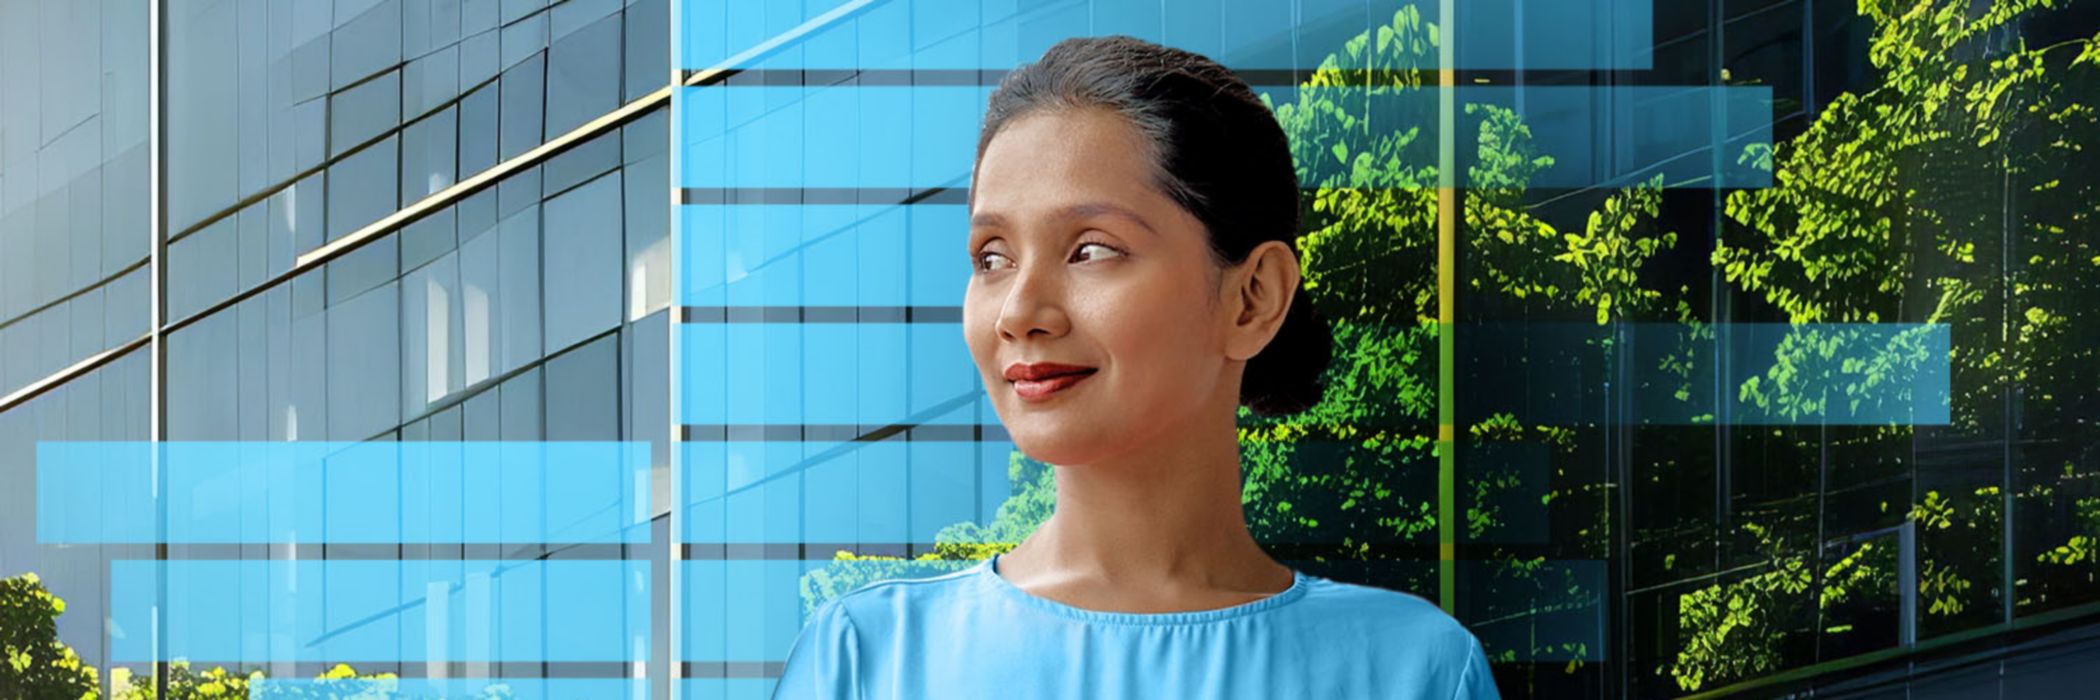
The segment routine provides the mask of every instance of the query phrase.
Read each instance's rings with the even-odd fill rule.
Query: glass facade
[[[322,675],[396,673],[405,690],[472,696],[499,679],[519,697],[766,697],[808,612],[865,582],[957,570],[1022,540],[1055,503],[1050,467],[1016,453],[986,399],[959,332],[973,136],[997,80],[1065,36],[1129,34],[1215,57],[1267,98],[1291,138],[1306,206],[1303,272],[1338,341],[1326,398],[1302,416],[1241,421],[1248,523],[1273,556],[1311,573],[1411,592],[1444,606],[1482,638],[1505,697],[1644,697],[1787,692],[2048,696],[2100,681],[2100,652],[2079,644],[2100,621],[2100,465],[2100,283],[2100,180],[2082,163],[2100,138],[2100,8],[2089,2],[1179,0],[722,2],[714,0],[225,0],[219,2],[0,2],[0,484],[0,578],[32,573],[66,605],[56,633],[120,697],[186,697],[183,683],[222,667],[251,689],[302,687]]]

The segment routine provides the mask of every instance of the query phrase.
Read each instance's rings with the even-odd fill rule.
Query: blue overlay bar
[[[169,442],[45,442],[37,443],[37,541],[49,544],[94,543],[639,543],[648,541],[650,445],[644,442]],[[165,504],[155,502],[156,475],[164,485]]]
[[[1007,473],[1014,446],[1006,440],[914,441],[901,434],[878,441],[684,443],[683,449],[684,531],[681,542],[700,544],[888,543],[927,543],[935,541],[941,530],[960,522],[987,522],[1012,492]]]
[[[111,658],[120,663],[196,658],[214,663],[317,662],[333,663],[554,661],[561,662],[627,662],[648,660],[650,567],[646,560],[334,560],[118,560],[110,563]],[[166,641],[159,659],[153,657],[156,614]],[[165,584],[164,598],[155,588]]]
[[[1421,23],[1442,25],[1434,0],[1415,2],[1340,0],[1218,0],[1200,3],[1162,3],[1155,0],[1103,0],[1033,3],[962,0],[816,0],[808,3],[736,2],[725,0],[683,0],[683,69],[1010,69],[1035,58],[1056,41],[1073,36],[1124,34],[1201,53],[1238,70],[1312,68],[1366,29],[1393,26],[1396,13],[1412,3]],[[1653,0],[1468,0],[1459,4],[1456,69],[1650,69],[1653,63]],[[1435,70],[1436,50],[1428,47],[1421,67]]]
[[[972,86],[841,86],[746,86],[681,89],[681,185],[688,188],[833,188],[896,191],[967,187],[989,88]],[[1459,181],[1465,187],[1509,187],[1505,171],[1480,168],[1479,134],[1495,108],[1510,110],[1527,126],[1536,155],[1550,156],[1555,163],[1530,177],[1529,187],[1614,187],[1641,183],[1660,173],[1666,188],[1753,188],[1770,186],[1770,173],[1741,156],[1746,145],[1771,143],[1771,90],[1769,86],[1717,87],[1635,86],[1523,86],[1473,85],[1454,88],[1465,109],[1460,112]],[[1368,146],[1371,135],[1338,122],[1312,131],[1337,134],[1333,143],[1298,144],[1302,187],[1387,187],[1381,164],[1396,158],[1406,167],[1434,166],[1439,89],[1372,92],[1363,87],[1285,87],[1260,90],[1280,111],[1301,101],[1332,104],[1382,133],[1420,129],[1413,152],[1373,153],[1376,163],[1359,167],[1351,150]],[[793,233],[781,245],[814,234]]]
[[[1479,422],[1499,414],[1527,423],[1551,425],[1629,423],[1659,425],[1946,425],[1950,420],[1951,340],[1949,324],[1844,324],[1728,323],[1695,327],[1673,323],[1594,324],[1513,322],[1459,325],[1457,342],[1459,385],[1470,387],[1458,405],[1461,423]],[[1593,368],[1606,366],[1605,345],[1630,355],[1631,386],[1602,392],[1587,384],[1600,376]],[[1632,394],[1615,410],[1606,400],[1628,390]],[[1731,359],[1725,367],[1717,361],[1719,351]]]
[[[680,208],[681,305],[694,306],[959,306],[971,272],[966,246],[968,232],[967,211],[963,205],[800,204],[794,205],[687,205]]]
[[[972,424],[982,418],[939,409],[962,396],[982,394],[982,381],[956,323],[681,323],[682,372],[681,422],[688,425],[811,424]]]
[[[975,142],[992,86],[859,86],[846,84],[826,86],[703,87],[678,89],[682,159],[678,182],[687,188],[940,187],[966,183],[974,160]]]

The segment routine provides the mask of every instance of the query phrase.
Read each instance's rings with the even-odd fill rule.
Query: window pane
[[[399,328],[398,283],[388,282],[327,310],[327,433],[330,440],[366,440],[399,424],[400,353],[381,349],[398,347]]]
[[[670,300],[670,277],[668,205],[669,189],[667,155],[659,154],[629,166],[624,170],[622,178],[625,191],[626,254],[628,297],[628,320],[632,321],[667,306]]]
[[[543,167],[543,194],[549,196],[595,177],[619,165],[621,146],[621,132],[612,129],[549,159]]]
[[[535,54],[530,58],[504,71],[500,83],[501,114],[500,121],[501,159],[508,159],[540,144],[543,118],[545,54]]]
[[[623,69],[625,90],[623,100],[634,100],[668,83],[669,0],[640,0],[630,5],[624,14],[625,25]]]
[[[475,90],[462,98],[458,106],[458,171],[469,177],[492,166],[497,162],[498,142],[498,84],[489,84]]]
[[[547,440],[620,440],[620,409],[617,334],[607,336],[548,360],[545,371]]]
[[[237,243],[237,218],[227,217],[170,244],[167,251],[167,311],[171,319],[181,319],[233,294],[237,277],[232,273]]]
[[[381,218],[395,210],[398,205],[397,136],[390,136],[367,148],[345,158],[329,169],[327,181],[328,203],[328,240],[333,240]]]
[[[457,238],[456,233],[457,207],[447,207],[408,224],[401,230],[401,264],[404,269],[414,269],[456,248]]]
[[[546,310],[546,349],[559,349],[618,325],[620,317],[622,251],[621,176],[616,172],[599,178],[546,202],[545,259],[561,261],[546,268],[545,306]]]
[[[397,63],[401,60],[401,0],[384,0],[341,24],[331,38],[331,87],[338,89]]]
[[[227,99],[241,90],[236,72],[235,5],[228,3],[188,3],[171,6],[167,18],[168,52],[166,106],[169,230],[180,231],[236,200],[236,159],[227,156],[237,152],[238,134],[234,100]]]
[[[400,72],[390,71],[382,76],[339,92],[330,98],[329,119],[330,154],[338,154],[345,152],[370,139],[397,127],[400,122]]]
[[[619,101],[620,75],[620,18],[616,15],[598,20],[556,41],[548,53],[549,62],[547,88],[548,111],[545,128],[548,139],[561,134],[617,107]]]
[[[419,116],[456,96],[459,88],[459,46],[453,45],[412,61],[404,69],[403,114],[407,117]]]
[[[457,255],[448,254],[406,276],[403,281],[402,334],[403,416],[421,415],[430,403],[438,401],[462,388],[464,349],[461,342],[463,323]]]
[[[457,127],[457,112],[451,107],[404,128],[402,135],[401,193],[399,201],[405,205],[448,187],[457,181],[455,166]]]

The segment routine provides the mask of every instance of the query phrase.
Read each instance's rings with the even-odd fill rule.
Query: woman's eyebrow
[[[1142,217],[1133,211],[1113,203],[1096,201],[1077,203],[1064,206],[1054,211],[1052,216],[1059,220],[1069,220],[1100,216],[1109,216],[1126,220],[1151,233],[1156,233],[1155,229]],[[972,227],[1003,227],[1008,225],[1007,217],[997,212],[980,212],[972,215],[971,222]]]

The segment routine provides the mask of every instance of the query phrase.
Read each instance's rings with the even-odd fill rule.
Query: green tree
[[[2076,99],[2097,94],[2094,39],[2030,49],[2011,29],[2024,17],[2060,4],[2051,0],[2003,0],[1982,5],[1956,0],[1863,0],[1857,9],[1872,25],[1868,59],[1880,73],[1875,88],[1834,98],[1801,134],[1779,144],[1749,146],[1740,159],[1774,172],[1774,186],[1728,194],[1725,229],[1711,261],[1738,290],[1769,303],[1794,325],[1765,370],[1739,387],[1744,411],[1799,421],[1855,415],[1866,401],[1912,402],[1911,380],[1931,362],[1951,361],[1951,419],[1955,432],[2007,441],[2004,393],[2025,385],[2023,422],[2074,436],[2055,449],[2090,445],[2096,436],[2065,408],[2091,404],[2099,384],[2091,344],[2075,340],[2093,298],[2084,284],[2100,265],[2088,236],[2100,195],[2079,154],[2095,133],[2094,111]],[[1820,592],[1804,586],[1809,559],[1768,528],[1755,533],[1767,559],[1761,572],[1693,590],[1679,598],[1679,653],[1659,670],[1690,691],[1785,668],[1780,641],[1805,632],[1818,613],[1846,599],[1845,583],[1886,575],[1863,562],[1855,573],[1825,572]],[[1927,492],[1905,515],[1917,525],[1922,635],[1994,620],[2000,587],[2001,484]],[[1954,345],[1948,358],[1929,357],[1918,333],[1873,334],[1856,327],[1819,323],[1948,323]],[[2064,477],[2015,490],[2039,507],[2061,487],[2092,490],[2096,484],[2066,468]],[[1868,439],[1912,440],[1918,431],[1894,422],[1869,431]],[[1819,446],[1805,437],[1791,446],[1810,453]]]
[[[316,677],[313,682],[264,685],[265,675],[260,669],[244,673],[230,672],[221,666],[198,672],[186,660],[175,660],[168,665],[166,689],[162,691],[153,677],[137,679],[127,669],[119,668],[112,673],[112,695],[119,700],[334,700],[417,700],[431,696],[401,688],[398,677],[392,673],[361,674],[346,664],[338,664]],[[502,700],[514,697],[508,685],[495,681],[469,697],[485,700]],[[459,698],[458,693],[444,692],[440,697]]]
[[[66,608],[64,601],[50,593],[35,574],[29,573],[0,580],[0,662],[0,697],[28,700],[76,700],[99,697],[99,682],[96,670],[82,661],[71,648],[58,639],[56,621]]]

